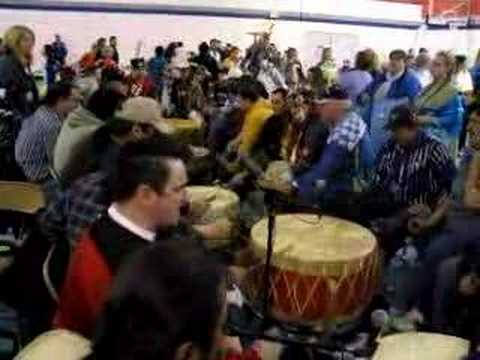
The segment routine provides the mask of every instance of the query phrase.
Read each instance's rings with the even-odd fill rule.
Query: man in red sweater
[[[108,209],[107,213],[100,217],[81,238],[72,256],[60,296],[59,306],[53,325],[58,328],[65,328],[79,333],[90,338],[94,331],[97,318],[109,293],[113,277],[133,253],[162,239],[184,238],[186,233],[193,234],[200,241],[200,236],[191,227],[180,223],[180,210],[187,200],[185,188],[188,181],[184,161],[188,155],[182,145],[163,139],[159,141],[154,139],[128,144],[121,148],[118,159],[109,178],[113,197],[113,202]]]

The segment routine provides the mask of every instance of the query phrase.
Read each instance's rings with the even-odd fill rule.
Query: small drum
[[[208,224],[223,219],[231,221],[235,226],[238,220],[240,208],[240,201],[238,196],[233,192],[219,187],[205,186],[191,186],[187,188],[187,193],[190,200],[190,212],[193,218],[192,219],[195,224]],[[212,240],[208,241],[208,247],[212,249],[220,248],[229,246],[235,238],[235,233],[233,230],[229,237],[224,239]]]
[[[90,355],[92,348],[90,341],[72,332],[65,330],[53,330],[39,336],[24,348],[20,353],[16,355],[15,360],[35,360],[53,359],[76,360],[83,359]]]
[[[281,191],[290,185],[293,180],[293,176],[291,168],[288,162],[284,161],[272,161],[268,166],[263,177],[259,180],[259,184],[263,187],[268,189]]]
[[[187,119],[175,119],[167,119],[168,124],[173,128],[173,137],[179,141],[185,144],[200,144],[202,141],[202,122],[197,120]]]
[[[357,319],[369,304],[377,288],[379,281],[379,261],[376,238],[371,232],[359,225],[343,220],[327,216],[319,217],[315,215],[298,214],[276,216],[276,227],[275,231],[269,294],[271,299],[272,315],[281,321],[314,326],[320,330],[327,327],[347,325]],[[265,259],[267,246],[267,219],[263,219],[252,228],[253,249],[258,257]],[[262,295],[263,265],[251,271],[247,277],[245,289],[248,298],[254,302]]]
[[[466,340],[441,334],[425,333],[419,333],[413,332],[388,336],[380,339],[379,346],[372,360],[460,360],[469,354],[470,343]]]
[[[210,151],[206,148],[202,147],[190,146],[190,149],[193,155],[187,165],[189,176],[189,178],[196,182],[194,184],[203,184],[207,182],[205,181],[211,180],[211,174],[214,164],[214,160],[211,155]]]

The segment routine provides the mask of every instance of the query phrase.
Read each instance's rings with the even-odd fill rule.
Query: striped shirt
[[[455,171],[454,163],[449,157],[447,149],[440,143],[428,137],[421,131],[412,146],[406,147],[399,145],[392,139],[384,145],[379,154],[375,179],[376,185],[388,192],[398,207],[406,207],[418,202],[434,207],[441,197],[450,193]]]
[[[60,131],[62,124],[59,115],[54,111],[46,106],[42,106],[31,116],[23,121],[21,130],[17,138],[15,148],[15,155],[17,163],[22,169],[28,180],[34,182],[41,183],[48,179],[49,175],[49,156]]]

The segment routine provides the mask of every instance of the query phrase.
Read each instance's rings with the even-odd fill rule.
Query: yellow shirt
[[[240,135],[239,154],[248,155],[253,146],[257,143],[266,122],[274,113],[271,103],[265,99],[260,99],[249,109],[245,115],[243,126]]]

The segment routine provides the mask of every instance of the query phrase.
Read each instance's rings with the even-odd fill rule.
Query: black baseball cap
[[[384,129],[390,130],[394,130],[405,127],[409,127],[409,128],[417,126],[416,116],[415,113],[411,107],[407,105],[399,105],[391,110],[389,115],[389,119]]]

